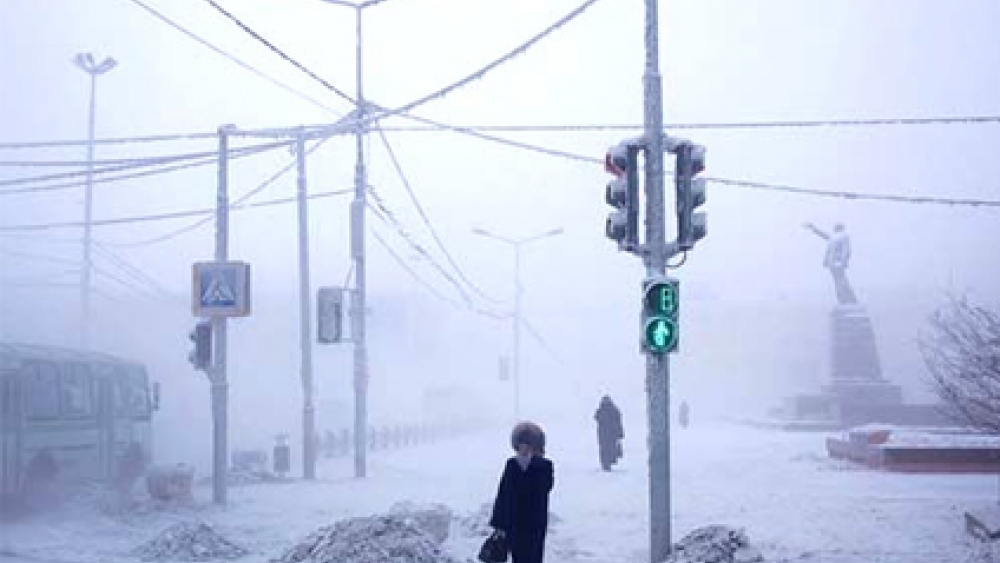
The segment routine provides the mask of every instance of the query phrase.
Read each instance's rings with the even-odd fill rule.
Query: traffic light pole
[[[668,249],[665,232],[665,197],[662,83],[659,66],[658,23],[658,0],[645,0],[645,69],[643,78],[644,92],[644,125],[646,148],[645,175],[646,203],[646,230],[644,260],[648,277],[665,275]],[[647,354],[646,365],[650,511],[650,562],[659,563],[667,559],[671,550],[670,499],[669,384],[669,356],[665,354]]]
[[[211,389],[213,424],[213,502],[222,506],[227,500],[228,412],[227,351],[227,318],[214,315],[211,319],[213,334],[214,351],[213,356],[214,364],[211,369]],[[229,225],[228,174],[229,140],[228,127],[224,126],[219,129],[218,184],[217,188],[215,258],[218,263],[228,261],[228,229]]]

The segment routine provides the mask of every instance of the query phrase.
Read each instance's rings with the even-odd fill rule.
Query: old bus
[[[158,399],[156,389],[152,388],[145,367],[141,364],[95,353],[45,346],[0,343],[0,507],[13,505],[39,491],[64,490],[68,486],[84,483],[114,483],[126,474],[136,474],[151,459],[151,418]]]

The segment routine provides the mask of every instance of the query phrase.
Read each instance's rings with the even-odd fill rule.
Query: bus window
[[[150,412],[146,385],[146,379],[143,373],[129,370],[128,372],[120,373],[115,385],[115,398],[116,414],[123,417],[136,416],[147,416]]]
[[[33,419],[53,419],[59,417],[59,375],[56,367],[47,363],[39,363],[26,367],[26,378],[27,384],[24,398],[27,417]]]
[[[62,397],[62,412],[66,417],[75,418],[86,418],[93,417],[96,413],[92,379],[86,365],[71,365],[66,367],[62,377],[61,393]]]

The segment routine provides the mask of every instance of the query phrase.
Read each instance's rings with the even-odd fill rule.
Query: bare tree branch
[[[948,414],[958,421],[994,433],[1000,433],[1000,316],[997,312],[971,303],[966,296],[949,295],[944,306],[932,314],[929,320],[929,331],[921,335],[918,344],[929,371],[933,387],[945,405]]]

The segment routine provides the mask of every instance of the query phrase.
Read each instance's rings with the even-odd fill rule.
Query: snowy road
[[[821,434],[797,434],[720,424],[676,432],[673,448],[674,540],[699,525],[722,524],[743,528],[768,561],[835,563],[963,563],[969,548],[962,526],[962,511],[997,502],[997,476],[980,475],[935,476],[890,474],[859,469],[826,458]],[[0,537],[0,563],[85,563],[133,561],[127,552],[173,522],[201,518],[254,554],[243,560],[249,563],[269,560],[318,527],[344,517],[384,511],[399,500],[445,503],[458,513],[473,512],[492,497],[506,452],[507,431],[498,431],[405,450],[372,453],[369,479],[359,482],[350,477],[351,465],[346,459],[325,464],[320,482],[233,488],[230,507],[223,510],[204,504],[192,509],[111,517],[78,507],[44,519],[4,524]],[[556,563],[644,562],[647,556],[646,474],[644,449],[633,437],[627,442],[624,462],[610,474],[598,471],[593,432],[549,429],[549,454],[556,463],[556,484],[551,507],[560,520],[554,526],[548,561]],[[474,557],[475,539],[451,542],[461,557]],[[208,490],[199,490],[200,499],[208,499]]]

